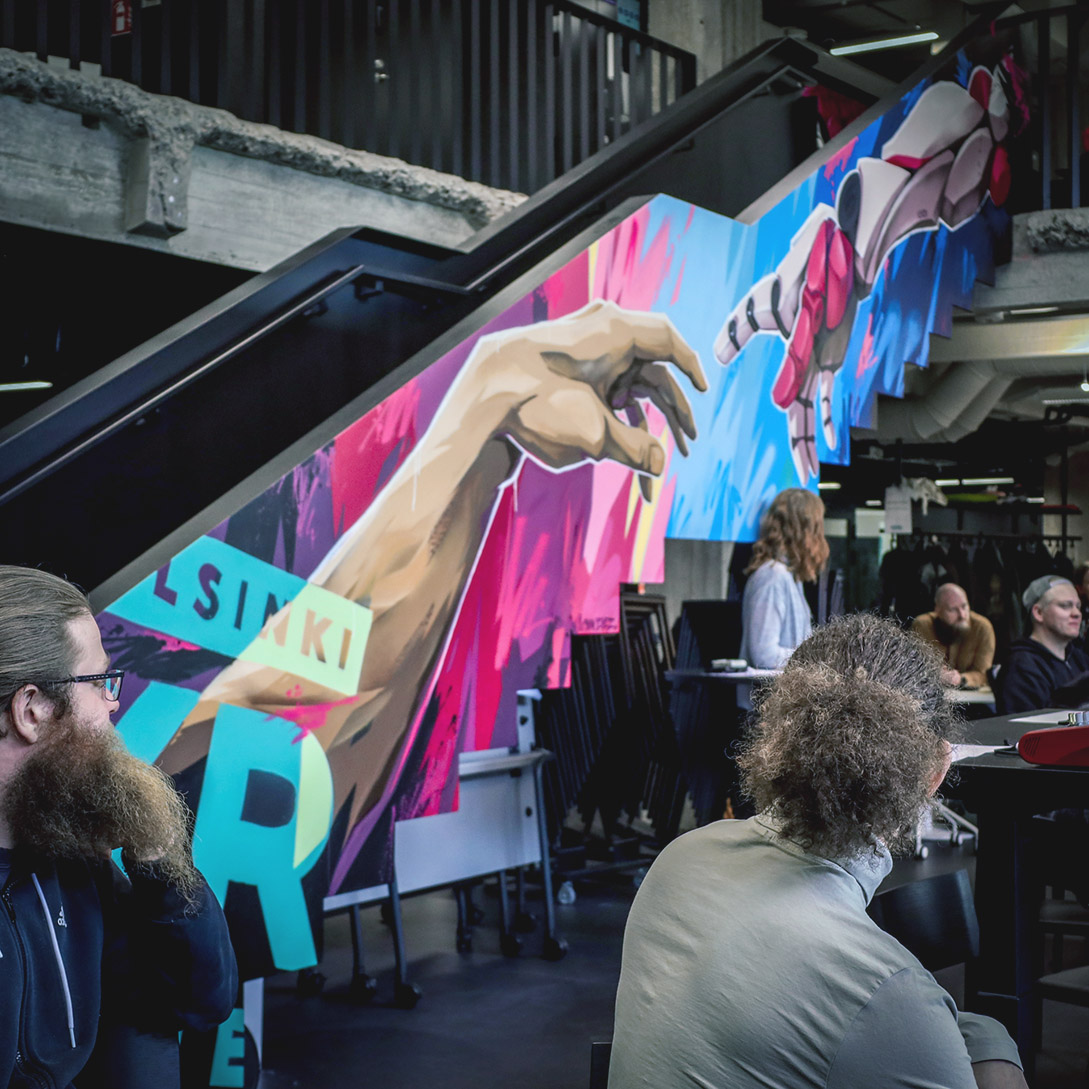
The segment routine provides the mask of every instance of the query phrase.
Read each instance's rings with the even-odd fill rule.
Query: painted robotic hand
[[[1004,67],[991,71],[976,67],[966,88],[948,80],[934,83],[924,91],[894,134],[883,145],[880,158],[862,158],[839,184],[835,208],[818,204],[792,240],[787,254],[774,271],[758,281],[731,312],[715,340],[714,353],[723,365],[731,363],[756,333],[779,334],[786,343],[786,352],[772,391],[773,402],[786,413],[791,451],[801,483],[819,474],[815,433],[818,417],[827,447],[834,449],[838,441],[831,407],[835,376],[842,365],[859,301],[868,295],[887,256],[909,233],[934,230],[942,223],[953,230],[976,214],[988,194],[997,205],[1004,202],[1009,190],[1009,163],[1003,143],[1011,126]]]

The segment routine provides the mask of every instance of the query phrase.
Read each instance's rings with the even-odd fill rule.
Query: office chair
[[[1052,973],[1038,978],[1035,987],[1036,1017],[1041,1019],[1041,1004],[1043,999],[1063,1002],[1089,1009],[1089,966],[1080,966]],[[1083,1077],[1083,1085],[1089,1088],[1089,1059]]]
[[[592,1041],[591,1046],[591,1063],[589,1089],[606,1089],[608,1081],[609,1064],[611,1052],[611,1041]]]

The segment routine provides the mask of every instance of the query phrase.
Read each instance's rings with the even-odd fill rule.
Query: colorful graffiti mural
[[[245,976],[315,963],[322,896],[385,880],[393,821],[446,811],[456,804],[458,753],[513,742],[515,693],[523,687],[563,685],[570,634],[616,631],[619,583],[662,580],[664,537],[752,540],[762,509],[781,487],[814,484],[819,463],[849,459],[849,427],[866,419],[877,393],[901,394],[905,362],[925,365],[930,332],[948,333],[952,306],[968,306],[974,281],[991,274],[1006,176],[1002,143],[1010,126],[1003,70],[971,69],[962,58],[948,77],[918,88],[755,224],[745,226],[664,196],[656,197],[466,341],[411,380],[261,495],[109,606],[98,619],[115,664],[129,672],[119,726],[131,748],[174,773],[196,809],[195,859],[235,921]]]

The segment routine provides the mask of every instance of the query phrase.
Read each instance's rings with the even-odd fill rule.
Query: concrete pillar
[[[648,0],[648,26],[650,35],[696,54],[697,60],[697,78],[701,82],[769,38],[782,36],[781,29],[762,20],[762,0]]]

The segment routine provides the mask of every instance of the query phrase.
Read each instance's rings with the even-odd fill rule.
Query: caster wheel
[[[317,997],[323,991],[327,977],[322,973],[313,968],[299,970],[296,981],[296,993],[298,997],[303,998]]]
[[[468,953],[473,951],[473,940],[471,936],[465,936],[459,935],[456,940],[456,948],[458,953]]]
[[[375,978],[365,975],[357,975],[352,978],[349,987],[349,993],[352,1000],[357,1003],[363,1005],[372,1003],[377,993],[377,982]]]
[[[514,930],[520,933],[531,933],[537,928],[537,918],[534,914],[527,912],[520,912],[516,914],[514,921]]]
[[[563,959],[566,955],[568,951],[568,944],[565,939],[550,936],[545,939],[543,951],[543,958],[552,962],[556,962]]]
[[[403,982],[396,984],[394,994],[394,1004],[396,1008],[409,1010],[416,1007],[422,994],[421,990],[414,984]]]
[[[574,886],[570,881],[564,881],[559,887],[555,895],[556,901],[562,905],[569,905],[575,903],[577,896]]]
[[[504,956],[509,957],[515,957],[519,955],[523,945],[522,940],[513,934],[502,935],[500,941],[500,949]]]

